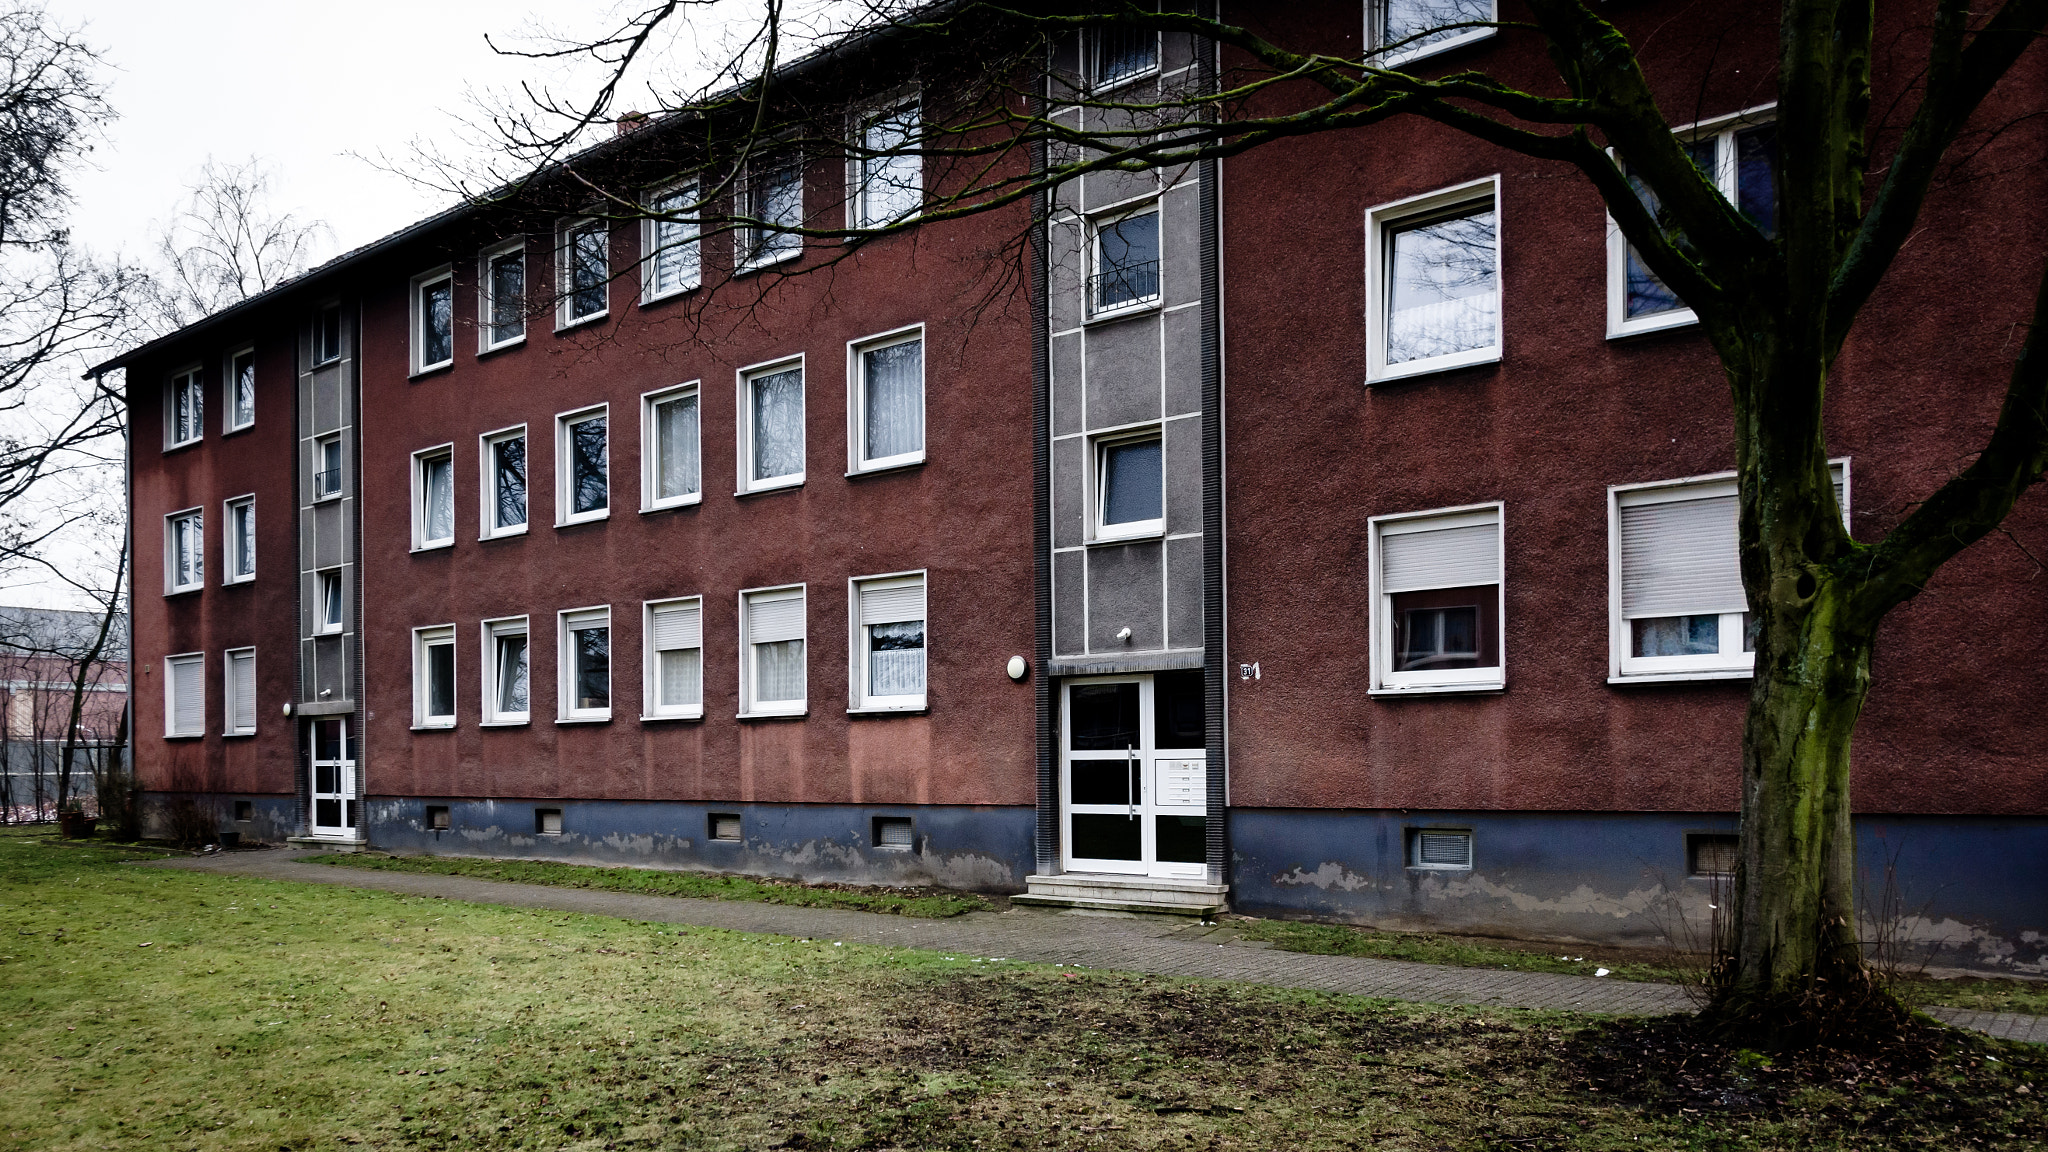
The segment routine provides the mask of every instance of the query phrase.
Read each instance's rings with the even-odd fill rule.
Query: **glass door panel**
[[[346,719],[316,720],[312,723],[312,831],[315,836],[354,838],[358,816],[355,783],[355,757]]]

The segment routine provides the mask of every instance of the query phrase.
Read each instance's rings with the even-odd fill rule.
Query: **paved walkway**
[[[1429,1003],[1565,1010],[1624,1015],[1650,1015],[1688,1011],[1694,1006],[1680,987],[1577,976],[1471,968],[1281,951],[1240,939],[1228,924],[1205,925],[1178,917],[1138,917],[1016,908],[937,920],[853,911],[549,887],[449,876],[377,871],[303,863],[309,852],[262,851],[169,860],[158,866],[369,889],[482,903],[775,934],[1164,975],[1222,979]],[[1930,1013],[1951,1024],[2014,1040],[2048,1043],[2048,1017],[1934,1008]]]

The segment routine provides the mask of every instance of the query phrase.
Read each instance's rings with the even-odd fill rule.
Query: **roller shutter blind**
[[[1498,522],[1414,531],[1384,532],[1381,539],[1382,590],[1388,594],[1418,590],[1492,584],[1500,582],[1500,531]]]
[[[802,639],[805,635],[804,594],[801,590],[750,594],[746,607],[746,630],[749,644],[759,644]]]
[[[926,619],[926,600],[924,579],[880,581],[859,587],[859,624],[864,625],[919,621]]]
[[[658,651],[671,651],[701,647],[701,601],[657,604],[650,609],[653,648]]]
[[[1739,563],[1737,496],[1725,494],[1621,506],[1619,511],[1622,617],[1629,619],[1748,611]],[[1847,519],[1844,469],[1838,464],[1831,469],[1834,494]]]
[[[235,732],[254,732],[257,723],[256,702],[255,652],[229,653],[229,672],[232,685],[232,711],[230,727]]]
[[[168,683],[171,697],[169,708],[171,735],[203,735],[205,722],[204,664],[201,655],[168,660],[169,672]]]

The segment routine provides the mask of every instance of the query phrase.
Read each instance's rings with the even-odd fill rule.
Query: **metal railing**
[[[1108,269],[1088,278],[1087,289],[1091,310],[1098,313],[1114,310],[1156,299],[1160,292],[1160,267],[1157,259]]]
[[[340,469],[331,469],[314,473],[314,492],[317,498],[339,494],[341,490],[342,474]]]

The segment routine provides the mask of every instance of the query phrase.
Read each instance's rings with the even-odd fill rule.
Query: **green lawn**
[[[1892,1051],[1773,1067],[1690,1039],[1677,1021],[1609,1023],[1561,1014],[1439,1009],[1237,985],[991,963],[986,959],[535,912],[123,864],[128,849],[60,847],[12,829],[0,833],[0,1070],[8,1089],[0,1146],[27,1149],[825,1148],[904,1149],[1720,1149],[2036,1148],[2047,1126],[2048,1051],[1947,1033]]]

